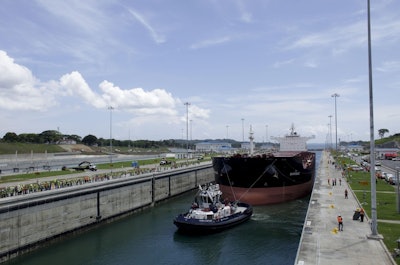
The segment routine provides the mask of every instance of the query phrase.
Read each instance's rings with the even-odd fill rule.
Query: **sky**
[[[0,16],[0,138],[8,132],[20,133],[40,133],[46,130],[57,130],[63,134],[85,136],[92,134],[99,138],[126,140],[149,140],[184,139],[198,140],[227,138],[239,141],[248,141],[250,127],[257,142],[272,141],[269,137],[286,135],[293,124],[301,136],[316,136],[310,143],[329,143],[337,141],[370,141],[370,103],[372,103],[374,136],[378,140],[378,129],[389,129],[387,136],[400,132],[400,0],[371,0],[372,98],[369,92],[368,55],[367,0],[290,0],[193,0],[189,1],[167,0],[126,1],[118,0],[1,0]]]

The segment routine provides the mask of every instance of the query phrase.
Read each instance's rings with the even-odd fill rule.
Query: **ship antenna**
[[[252,126],[250,125],[249,139],[250,141],[250,155],[252,156],[254,152],[253,144],[254,136],[253,137],[254,133],[252,130]]]
[[[290,129],[291,133],[289,134],[293,136],[294,134],[295,136],[295,130],[293,122]]]

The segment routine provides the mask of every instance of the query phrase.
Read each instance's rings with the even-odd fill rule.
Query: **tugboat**
[[[249,220],[253,212],[252,206],[246,203],[235,201],[234,202],[222,200],[222,193],[219,188],[219,184],[214,184],[210,183],[203,186],[199,186],[199,190],[196,195],[191,207],[189,211],[183,214],[179,214],[174,220],[174,224],[178,227],[178,231],[186,233],[212,233],[221,231],[237,225]]]

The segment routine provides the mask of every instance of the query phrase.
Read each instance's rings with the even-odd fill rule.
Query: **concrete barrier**
[[[74,232],[79,232],[93,228],[100,224],[109,222],[152,206],[156,203],[196,188],[200,185],[214,180],[212,165],[208,164],[163,172],[155,172],[102,182],[97,182],[86,185],[76,186],[0,199],[0,262],[6,261],[21,254],[52,242]]]

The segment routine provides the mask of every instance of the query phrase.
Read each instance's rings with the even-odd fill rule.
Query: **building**
[[[203,152],[201,153],[208,152],[229,152],[232,150],[232,146],[231,143],[223,142],[200,142],[195,144],[196,150],[196,152]]]

